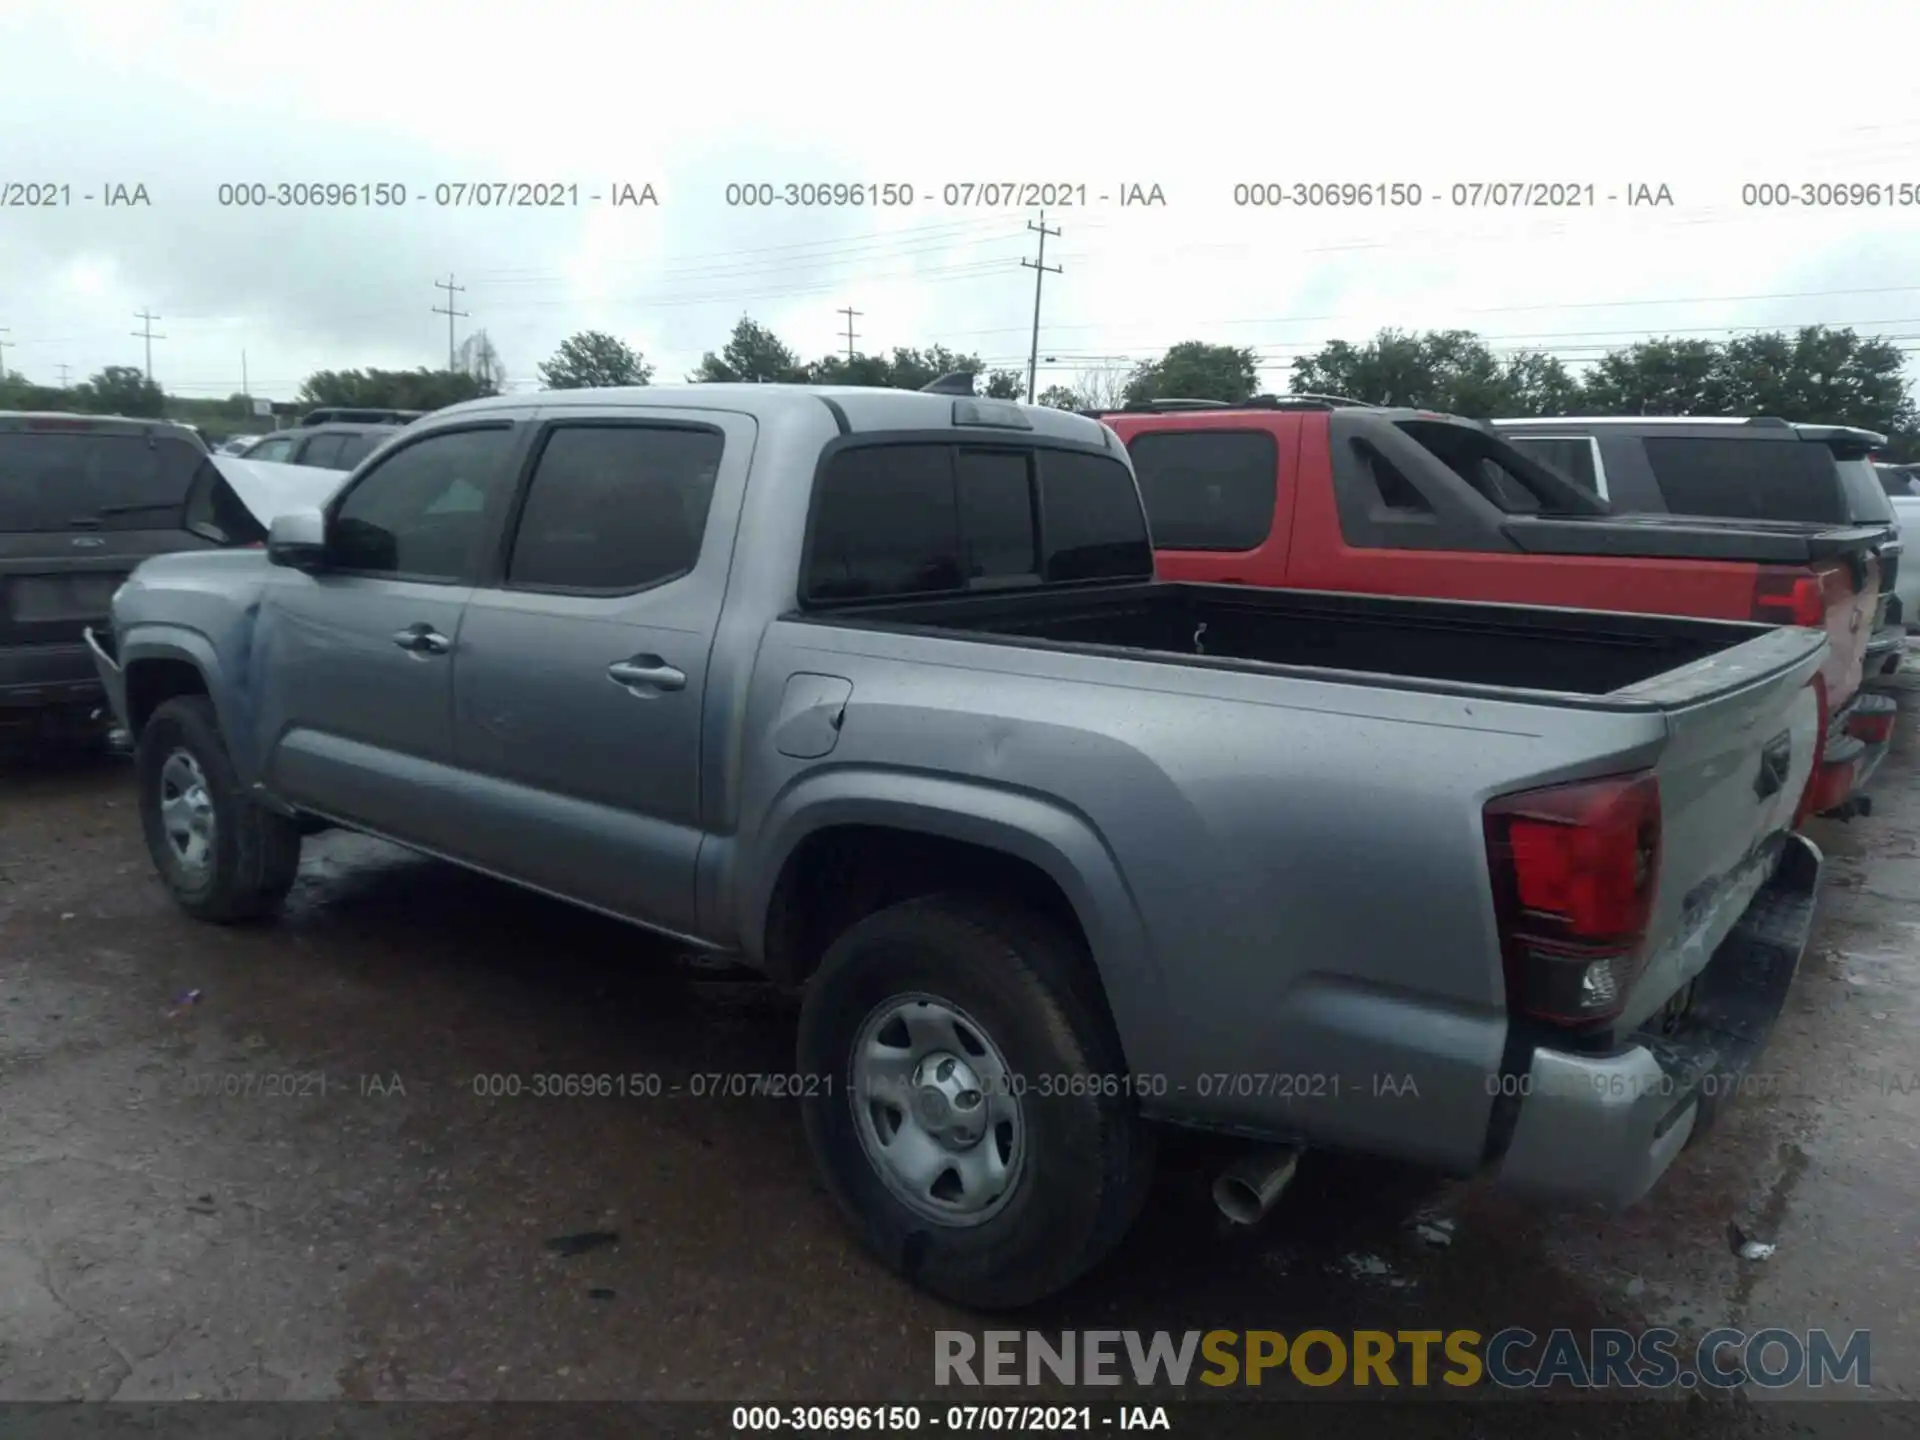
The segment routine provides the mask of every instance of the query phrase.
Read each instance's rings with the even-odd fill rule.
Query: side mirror
[[[326,555],[325,520],[319,510],[300,510],[275,516],[270,524],[267,545],[268,563],[306,571],[315,571],[324,567]]]

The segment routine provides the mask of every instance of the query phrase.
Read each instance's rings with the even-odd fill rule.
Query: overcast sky
[[[1735,328],[1848,323],[1920,353],[1920,207],[1797,210],[1743,206],[1743,183],[1861,180],[1920,188],[1920,5],[1410,4],[1159,5],[814,3],[448,5],[441,0],[305,5],[0,0],[0,184],[68,184],[68,206],[0,209],[0,340],[6,365],[46,384],[145,359],[136,311],[154,313],[153,375],[174,393],[219,396],[242,388],[287,400],[314,369],[446,363],[445,280],[457,283],[458,336],[484,326],[518,388],[573,330],[617,333],[674,381],[750,313],[809,358],[843,348],[848,305],[860,349],[939,343],[1024,369],[1034,300],[1032,210],[946,205],[946,186],[1003,181],[1085,184],[1089,205],[1051,208],[1041,332],[1041,387],[1195,338],[1258,348],[1270,388],[1285,388],[1286,361],[1330,338],[1365,339],[1380,327],[1470,326],[1502,348],[1543,347],[1574,361],[1653,333],[1723,338]],[[1235,207],[1237,182],[1387,181],[1419,185],[1423,204],[1398,211]],[[742,209],[725,203],[729,182],[898,182],[916,192],[910,209]],[[407,203],[387,209],[223,208],[221,184],[395,182]],[[1593,184],[1595,208],[1520,212],[1451,205],[1453,185],[1514,180]],[[437,186],[499,180],[577,184],[579,206],[510,211],[436,205]],[[652,184],[658,207],[616,208],[588,196]],[[104,208],[112,184],[146,186],[150,206]],[[1120,208],[1122,186],[1161,187],[1165,206]],[[1628,207],[1630,186],[1669,187],[1672,207]]]

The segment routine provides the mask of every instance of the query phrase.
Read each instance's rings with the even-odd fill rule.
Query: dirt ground
[[[314,838],[285,918],[266,927],[220,930],[181,917],[153,878],[137,829],[127,761],[54,762],[40,755],[0,772],[0,1400],[888,1400],[929,1390],[935,1330],[989,1328],[900,1284],[857,1250],[812,1179],[791,1100],[691,1096],[693,1075],[790,1069],[791,1007],[748,978],[679,956],[644,934],[356,836]],[[1693,1334],[1715,1326],[1870,1329],[1874,1394],[1919,1401],[1920,1004],[1913,985],[1920,927],[1920,683],[1907,676],[1900,740],[1874,786],[1874,815],[1813,832],[1830,859],[1820,925],[1763,1066],[1771,1094],[1743,1102],[1640,1204],[1622,1215],[1544,1215],[1487,1190],[1348,1159],[1309,1155],[1293,1188],[1257,1231],[1233,1232],[1213,1214],[1206,1190],[1224,1154],[1208,1141],[1171,1144],[1147,1215],[1110,1264],[1021,1324],[1033,1329],[1478,1328],[1669,1324]],[[682,1094],[536,1099],[523,1090],[537,1073],[661,1078]],[[618,1239],[566,1256],[546,1242],[587,1231]],[[1733,1228],[1778,1248],[1762,1261],[1736,1256]],[[1450,1243],[1421,1238],[1414,1215],[1452,1219]],[[1736,1426],[1767,1425],[1765,1396],[1748,1396]]]

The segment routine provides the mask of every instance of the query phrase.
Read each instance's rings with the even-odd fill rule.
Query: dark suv
[[[1902,547],[1894,510],[1869,457],[1888,440],[1877,432],[1847,426],[1791,423],[1781,418],[1627,417],[1501,419],[1493,427],[1524,452],[1608,500],[1617,513],[1666,513],[1729,517],[1752,521],[1813,521],[1885,528],[1886,538],[1877,548],[1881,596],[1865,661],[1869,676],[1898,669],[1906,640],[1896,585]]]
[[[245,511],[207,460],[207,447],[191,427],[160,420],[0,411],[0,732],[28,731],[69,735],[104,733],[104,699],[81,632],[106,618],[112,593],[140,561],[153,554],[242,543],[210,520],[219,512]],[[194,523],[193,515],[203,510],[210,523]]]

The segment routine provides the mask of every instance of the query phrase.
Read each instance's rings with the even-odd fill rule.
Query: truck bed
[[[1529,694],[1601,708],[1654,709],[1735,687],[1803,660],[1820,645],[1821,634],[1739,622],[1158,581],[1087,589],[849,605],[811,616],[827,623],[946,634],[1138,657],[1171,658],[1194,664],[1364,678],[1367,682],[1425,689]]]

